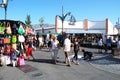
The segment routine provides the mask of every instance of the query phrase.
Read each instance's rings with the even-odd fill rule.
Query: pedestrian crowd
[[[57,62],[58,53],[61,46],[60,47],[60,42],[54,34],[50,34],[52,35],[48,37],[50,37],[48,40],[46,35],[46,37],[42,36],[37,37],[32,35],[33,36],[28,36],[24,37],[24,42],[20,43],[21,42],[17,43],[17,49],[14,49],[11,45],[7,44],[5,47],[5,49],[2,45],[0,48],[0,65],[4,65],[7,66],[5,65],[20,66],[25,65],[25,61],[24,61],[25,59],[29,61],[32,57],[33,60],[35,60],[35,56],[32,53],[34,49],[35,51],[37,47],[38,48],[41,50],[43,47],[47,47],[51,53],[52,63],[56,64]],[[77,41],[78,41],[76,37],[75,40],[75,44],[74,42],[72,46],[72,44],[70,39],[68,35],[67,35],[64,40],[63,47],[64,52],[65,56],[65,62],[67,66],[71,66],[70,57],[69,59],[71,48],[71,46],[75,47],[73,49],[73,50],[75,54],[74,58],[72,60],[73,62],[75,57],[76,64],[79,64],[78,61],[78,54],[77,56],[80,47]]]
[[[49,34],[51,35],[43,36],[37,36],[37,37],[34,35],[30,36],[26,36],[24,41],[23,43],[19,43],[17,44],[17,48],[16,50],[9,45],[9,44],[5,46],[5,49],[4,47],[0,47],[0,65],[7,65],[11,64],[13,66],[20,66],[25,65],[25,63],[24,59],[28,60],[28,61],[32,58],[34,60],[35,60],[35,56],[32,54],[33,50],[36,50],[36,48],[39,48],[40,50],[45,47],[47,47],[51,53],[51,55],[52,63],[57,64],[57,59],[60,47],[61,47],[61,43],[60,43],[61,41],[53,34]],[[72,40],[71,40],[69,35],[65,35],[62,46],[63,48],[65,59],[65,64],[70,67],[71,66],[71,62],[76,63],[74,64],[79,65],[78,56],[78,52],[81,51],[83,52],[83,56],[84,60],[91,60],[91,59],[93,55],[92,53],[84,50],[81,50],[80,41],[78,38],[79,37],[76,37]],[[102,40],[101,37],[98,41],[98,52],[101,52],[102,54],[102,49],[103,45],[104,45]],[[111,38],[108,38],[108,42],[107,47],[111,48]],[[71,50],[73,54],[73,56],[70,60],[70,54]],[[119,41],[118,44],[120,43]]]

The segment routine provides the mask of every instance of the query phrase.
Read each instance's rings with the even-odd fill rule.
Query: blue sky
[[[107,17],[114,25],[118,21],[118,17],[120,17],[120,0],[13,0],[9,0],[7,11],[7,19],[17,20],[21,20],[21,21],[25,22],[27,14],[28,15],[32,16],[31,17],[32,24],[39,24],[39,19],[42,17],[44,17],[44,23],[55,24],[55,16],[57,15],[61,15],[62,11],[62,5],[64,8],[64,14],[67,14],[65,13],[70,12],[75,16],[76,20],[80,21],[86,19],[86,18],[93,21],[102,21],[106,19]],[[4,13],[4,8],[0,8],[0,19],[4,19],[5,18]],[[2,3],[2,0],[0,0],[0,3]]]

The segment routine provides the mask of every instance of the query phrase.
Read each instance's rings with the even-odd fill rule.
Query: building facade
[[[102,34],[103,41],[106,42],[107,36],[105,35],[113,35],[118,34],[118,31],[116,27],[111,23],[109,19],[106,19],[102,21],[91,21],[87,19],[86,19],[82,21],[78,21],[74,23],[76,24],[72,25],[68,24],[71,22],[67,21],[64,21],[63,23],[63,27],[62,25],[62,21],[58,18],[56,16],[55,23],[55,29],[56,33],[61,33],[62,31],[62,26],[63,28],[63,32],[73,34],[80,34],[85,33],[90,34],[94,33],[92,34]]]
[[[44,34],[51,33],[55,33],[55,26],[50,24],[45,24],[42,26],[38,25],[34,25],[33,27],[35,31],[36,34],[41,34],[39,35]]]
[[[38,26],[40,25],[34,26],[34,28],[35,32],[40,34],[55,33],[62,33],[62,29],[63,31],[64,32],[70,34],[101,34],[104,42],[106,42],[106,40],[108,36],[105,35],[114,35],[118,34],[118,29],[112,24],[108,18],[104,19],[106,20],[100,21],[93,21],[86,19],[82,21],[76,21],[74,25],[70,25],[70,21],[65,20],[63,23],[63,27],[62,25],[62,21],[57,17],[55,19],[55,25],[45,25],[42,27]]]

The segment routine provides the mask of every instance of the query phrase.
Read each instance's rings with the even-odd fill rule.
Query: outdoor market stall
[[[24,23],[20,21],[8,20],[0,20],[0,64],[3,65],[13,64],[14,67],[15,65],[15,63],[18,57],[22,55],[21,54],[25,53],[21,51],[24,49],[24,45],[25,37],[24,37],[26,33],[26,27]]]

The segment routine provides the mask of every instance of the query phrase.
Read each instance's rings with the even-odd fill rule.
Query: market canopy
[[[97,30],[86,30],[88,31],[84,30],[67,30],[66,33],[71,33],[75,34],[73,33],[78,34],[86,33],[89,34],[101,34],[103,33]]]

